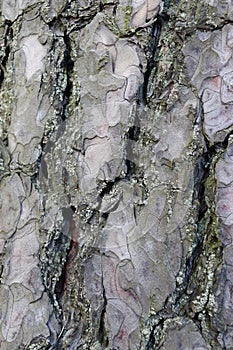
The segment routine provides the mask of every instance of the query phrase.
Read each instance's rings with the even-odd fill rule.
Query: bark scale
[[[232,263],[232,187],[233,167],[232,138],[233,122],[232,118],[233,4],[226,0],[171,1],[151,0],[88,1],[52,0],[18,2],[2,0],[0,36],[1,59],[0,152],[1,156],[0,173],[0,246],[1,262],[0,309],[0,346],[2,350],[35,349],[121,349],[232,349],[233,340]]]

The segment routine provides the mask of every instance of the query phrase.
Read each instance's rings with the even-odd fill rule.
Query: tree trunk
[[[0,33],[1,64],[0,147],[0,255],[1,259],[0,312],[0,350],[70,349],[96,350],[105,349],[133,350],[140,349],[186,350],[193,349],[233,349],[233,250],[232,246],[233,224],[233,68],[233,2],[229,0],[164,0],[101,0],[61,0],[23,1],[1,0],[2,11]]]

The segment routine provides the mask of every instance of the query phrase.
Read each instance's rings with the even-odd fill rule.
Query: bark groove
[[[2,0],[0,30],[0,298],[0,350],[46,350],[157,349],[165,350],[192,349],[232,349],[233,337],[232,299],[233,151],[232,143],[233,123],[232,117],[233,95],[233,4],[226,0],[171,1],[153,0],[110,0],[94,1],[48,0],[20,2]]]

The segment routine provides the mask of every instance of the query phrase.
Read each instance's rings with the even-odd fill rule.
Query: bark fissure
[[[233,235],[232,116],[233,5],[219,0],[214,1],[106,0],[97,1],[43,0],[38,4],[21,1],[13,6],[10,1],[2,0],[0,84],[1,91],[0,146],[0,248],[1,268],[0,347],[12,350],[25,349],[114,350],[150,349],[172,350],[193,348],[230,350],[233,331],[232,311],[232,239]]]
[[[0,70],[1,68],[0,77],[0,88],[1,88],[3,83],[7,67],[7,63],[10,56],[10,50],[11,45],[10,45],[13,38],[13,33],[12,24],[10,21],[6,21],[5,28],[5,32],[4,36],[3,47],[1,47],[1,56]]]
[[[194,320],[204,338],[215,349],[219,349],[218,332],[212,325],[210,300],[214,286],[215,281],[211,281],[211,287],[207,276],[210,271],[215,275],[217,269],[222,263],[222,248],[220,240],[220,233],[218,227],[216,209],[214,204],[216,191],[215,166],[218,160],[227,148],[229,138],[232,136],[233,132],[229,132],[222,142],[217,142],[211,145],[203,130],[203,111],[202,102],[200,98],[200,106],[201,113],[198,115],[201,120],[201,128],[204,141],[204,151],[197,161],[194,173],[195,182],[193,196],[193,209],[196,213],[196,222],[197,228],[191,251],[181,270],[184,277],[182,284],[178,284],[175,291],[168,297],[164,304],[164,308],[156,314],[152,323],[153,324],[146,349],[160,349],[162,346],[166,337],[166,323],[176,318],[185,316]],[[198,270],[201,266],[205,270],[205,263],[207,266],[206,271],[207,275],[199,276]],[[195,312],[192,306],[198,300],[200,304],[199,310]],[[204,301],[201,305],[201,296],[202,296]],[[214,258],[210,263],[211,257]]]
[[[106,348],[107,347],[109,343],[108,336],[106,335],[105,322],[106,313],[107,299],[106,297],[104,285],[102,283],[103,295],[103,301],[102,309],[100,317],[98,333],[98,337],[101,345]]]
[[[65,29],[64,36],[64,40],[65,46],[63,64],[63,68],[65,72],[66,78],[66,86],[64,91],[64,95],[62,105],[63,103],[63,108],[61,118],[64,121],[67,117],[69,114],[69,110],[68,110],[70,103],[70,98],[71,100],[73,86],[72,79],[74,63],[71,57],[71,54],[72,50],[70,41],[69,34],[67,34]]]
[[[62,321],[62,310],[60,302],[63,294],[66,280],[66,276],[67,262],[70,251],[72,246],[70,238],[62,232],[57,229],[53,229],[51,233],[50,237],[47,244],[42,248],[40,260],[40,264],[44,286],[45,286],[45,289],[49,296],[55,311],[60,322]]]

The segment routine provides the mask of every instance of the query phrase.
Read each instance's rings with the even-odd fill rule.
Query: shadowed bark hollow
[[[233,2],[229,0],[114,0],[59,0],[23,1],[1,0],[0,41],[0,350],[7,350],[105,350],[150,350],[233,349],[233,184]]]

